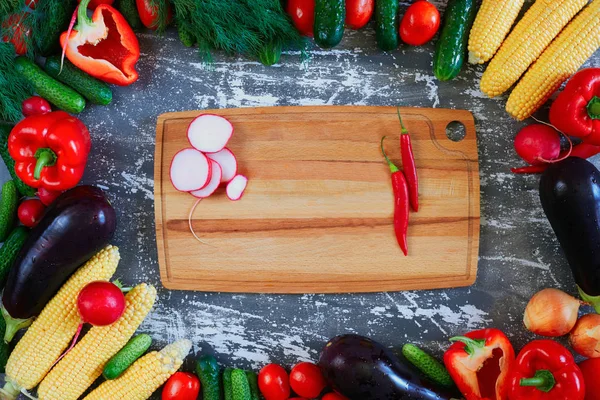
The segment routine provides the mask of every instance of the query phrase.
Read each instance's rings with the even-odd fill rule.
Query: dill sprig
[[[21,105],[24,100],[33,94],[33,90],[28,82],[17,72],[14,64],[15,56],[15,49],[11,43],[0,42],[0,119],[9,122],[17,122],[22,118]]]

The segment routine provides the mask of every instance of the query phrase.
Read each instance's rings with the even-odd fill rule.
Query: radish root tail
[[[530,117],[535,120],[537,122],[548,126],[551,127],[565,137],[569,144],[569,149],[567,153],[563,156],[559,158],[552,160],[547,160],[541,157],[538,157],[538,160],[543,162],[546,163],[550,164],[559,162],[567,158],[571,155],[573,148],[574,147],[571,139],[568,135],[563,132],[555,127],[555,126],[549,123],[540,120],[533,116]]]
[[[51,368],[52,368],[64,357],[73,349],[81,333],[84,324],[82,321],[79,325],[74,337],[69,347],[54,363]]]
[[[190,231],[198,242],[207,245],[207,243],[201,240],[195,232],[193,228],[192,221],[192,217],[195,210],[202,199],[200,198],[196,200],[196,201],[192,207],[189,214],[188,219],[188,223]]]

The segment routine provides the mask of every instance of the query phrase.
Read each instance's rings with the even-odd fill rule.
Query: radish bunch
[[[212,114],[202,114],[194,119],[188,127],[187,136],[192,147],[181,150],[173,158],[170,169],[170,178],[173,185],[178,191],[187,192],[193,196],[200,199],[206,198],[213,194],[221,184],[226,184],[226,192],[229,199],[235,201],[241,198],[246,188],[248,180],[245,176],[237,174],[238,167],[237,160],[232,151],[225,147],[232,136],[234,130],[232,124],[226,118]]]

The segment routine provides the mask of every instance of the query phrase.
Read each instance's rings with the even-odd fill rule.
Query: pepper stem
[[[93,21],[87,14],[87,9],[88,5],[90,2],[90,0],[82,0],[78,7],[77,12],[77,14],[78,22],[76,30],[81,31],[81,26],[86,26],[93,25]]]
[[[581,288],[581,287],[577,286],[579,294],[583,301],[584,301],[594,307],[595,311],[600,314],[600,296],[592,296],[585,293]]]
[[[400,112],[400,108],[398,105],[397,110],[397,114],[400,122],[401,128],[401,134],[406,134],[410,133],[408,131],[403,124],[402,118]]]
[[[39,180],[41,176],[42,169],[45,167],[50,167],[55,165],[57,160],[57,156],[51,149],[47,148],[39,148],[36,152],[34,157],[37,159],[36,165],[34,171],[34,179]]]
[[[520,381],[520,386],[533,387],[537,388],[539,390],[547,393],[551,391],[555,385],[555,379],[552,373],[548,370],[537,370],[533,378],[522,378]]]
[[[472,339],[465,336],[456,336],[449,339],[450,342],[460,342],[465,344],[465,352],[469,355],[473,355],[477,350],[485,347],[486,339]]]
[[[394,164],[390,161],[384,149],[383,143],[386,137],[385,135],[381,140],[381,149],[382,153],[385,158],[386,162],[387,162],[391,172],[394,173],[399,171],[399,168]]]
[[[588,103],[587,107],[587,111],[590,118],[593,119],[600,119],[600,97],[596,96],[594,96]]]

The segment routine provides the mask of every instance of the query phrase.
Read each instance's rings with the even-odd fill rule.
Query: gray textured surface
[[[521,327],[522,312],[530,296],[539,289],[550,286],[576,293],[569,269],[539,204],[536,177],[513,176],[508,167],[521,164],[512,148],[512,139],[522,124],[511,120],[504,110],[506,98],[488,99],[477,89],[483,67],[468,67],[456,81],[442,83],[435,80],[431,71],[433,46],[410,48],[404,46],[390,54],[382,54],[375,47],[373,30],[368,28],[359,32],[348,32],[340,46],[330,51],[313,50],[310,63],[301,64],[297,54],[284,55],[281,63],[270,68],[253,61],[216,55],[214,67],[208,70],[200,63],[194,50],[183,47],[172,31],[163,37],[147,34],[139,34],[142,52],[139,82],[127,88],[115,88],[115,101],[108,107],[90,107],[79,116],[88,126],[93,137],[93,149],[84,182],[98,184],[106,190],[119,214],[119,227],[115,242],[121,249],[122,259],[117,276],[129,284],[146,281],[160,288],[156,308],[139,329],[154,336],[156,347],[181,337],[193,339],[195,353],[213,352],[221,362],[234,366],[258,368],[272,360],[289,366],[300,360],[316,360],[320,349],[329,337],[346,332],[365,334],[396,349],[408,341],[421,344],[438,355],[447,347],[447,337],[477,328],[496,327],[506,331],[517,348],[533,337]],[[167,291],[161,287],[157,265],[153,205],[153,159],[156,116],[164,112],[207,108],[321,104],[350,105],[396,105],[430,107],[464,108],[474,112],[478,129],[481,182],[481,205],[482,221],[479,271],[476,284],[470,288],[414,292],[337,295],[252,295]],[[600,54],[596,54],[587,66],[600,66]],[[7,178],[4,169],[0,174],[0,182]],[[191,369],[191,356],[185,367]],[[443,9],[445,1],[436,3]]]

